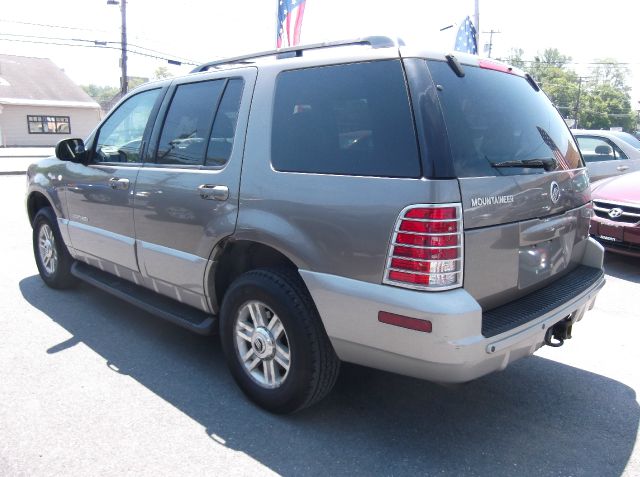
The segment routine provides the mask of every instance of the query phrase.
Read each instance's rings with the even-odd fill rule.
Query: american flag
[[[477,39],[477,31],[469,16],[467,16],[459,28],[456,39],[454,50],[474,54],[478,54]]]
[[[306,0],[278,0],[278,13],[277,36],[276,44],[277,48],[299,45],[303,17]]]
[[[556,144],[547,132],[547,131],[539,126],[537,126],[538,131],[546,145],[550,148],[552,152],[555,159],[562,169],[567,170],[572,169],[565,157],[559,149]]]

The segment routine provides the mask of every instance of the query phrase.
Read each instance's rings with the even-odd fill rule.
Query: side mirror
[[[83,162],[86,155],[85,146],[82,139],[75,138],[71,139],[65,139],[58,142],[55,148],[55,156],[59,159],[64,161],[79,162]]]

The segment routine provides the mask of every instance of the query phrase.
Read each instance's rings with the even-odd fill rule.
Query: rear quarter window
[[[281,72],[277,79],[272,128],[271,160],[274,168],[280,171],[313,173],[393,177],[420,177],[421,169],[412,115],[400,60],[392,60],[311,68]]]

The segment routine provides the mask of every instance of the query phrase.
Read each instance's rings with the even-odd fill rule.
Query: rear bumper
[[[558,306],[510,330],[488,338],[482,334],[482,309],[473,297],[463,289],[431,293],[373,284],[331,275],[299,270],[315,302],[335,350],[342,360],[392,372],[438,382],[453,383],[465,382],[504,368],[513,361],[532,354],[543,345],[545,332],[551,326],[570,315],[577,322],[591,306],[605,281],[603,275]],[[379,322],[377,317],[380,310],[432,322],[432,333],[416,331]],[[583,265],[601,268],[603,249],[593,240],[589,240]]]

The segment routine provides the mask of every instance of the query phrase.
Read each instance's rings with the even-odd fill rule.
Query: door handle
[[[619,166],[618,165],[617,170],[623,172],[621,171],[625,171],[629,169],[629,166],[625,166],[627,165],[623,166]]]
[[[129,187],[129,183],[130,183],[129,179],[123,178],[117,178],[113,177],[115,178],[110,178],[108,182],[110,187],[115,190],[127,190]]]
[[[198,187],[198,190],[202,199],[211,200],[215,200],[224,201],[228,199],[229,195],[229,190],[227,186],[221,185],[217,185],[203,184]]]

